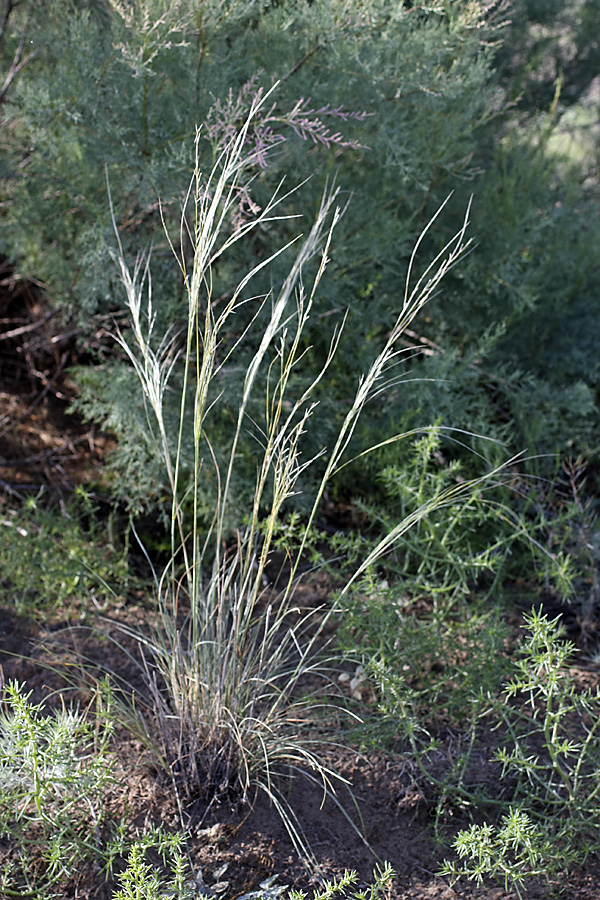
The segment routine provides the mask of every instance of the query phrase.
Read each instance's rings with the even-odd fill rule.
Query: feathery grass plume
[[[292,372],[303,355],[303,334],[328,258],[332,233],[341,215],[339,188],[327,185],[312,228],[297,245],[296,256],[277,294],[262,299],[242,334],[228,347],[223,337],[238,309],[248,301],[245,292],[254,275],[292,245],[278,249],[248,272],[220,308],[212,295],[211,264],[231,247],[270,220],[285,218],[277,209],[283,198],[278,192],[264,208],[242,223],[232,217],[238,192],[257,163],[256,152],[248,148],[247,131],[268,94],[255,100],[245,124],[223,151],[205,179],[197,165],[187,198],[193,203],[192,225],[183,210],[180,245],[186,231],[194,259],[176,252],[189,302],[183,367],[179,437],[175,444],[167,433],[163,413],[163,399],[177,360],[168,334],[155,351],[148,257],[139,259],[132,275],[120,253],[120,265],[131,317],[131,338],[118,334],[142,385],[162,452],[172,493],[171,559],[157,582],[158,623],[150,636],[129,630],[143,651],[143,662],[157,724],[146,719],[145,730],[180,794],[204,792],[209,802],[230,792],[247,799],[252,791],[263,791],[277,808],[302,859],[315,864],[296,815],[280,789],[279,777],[300,774],[319,784],[337,802],[334,789],[345,780],[328,766],[319,751],[324,739],[310,736],[316,706],[301,693],[307,677],[326,679],[333,660],[323,657],[323,627],[334,610],[305,611],[294,604],[304,542],[296,549],[285,584],[269,591],[265,586],[265,573],[283,505],[299,488],[299,477],[317,458],[302,458],[302,437],[310,426],[316,391],[337,349],[342,329],[334,330],[326,360],[298,398],[289,389]],[[359,385],[332,450],[321,451],[326,461],[308,520],[311,525],[328,482],[341,467],[363,408],[379,392],[402,351],[397,348],[398,338],[470,245],[465,238],[468,214],[460,231],[441,251],[413,286],[411,279],[418,242],[410,264],[402,307],[388,340]],[[220,466],[211,445],[211,415],[220,406],[219,376],[259,321],[261,330],[245,368],[232,445],[226,464]],[[260,446],[252,505],[238,528],[235,546],[226,547],[225,516],[230,504],[240,434],[249,426],[258,431]],[[191,524],[185,519],[190,500],[179,487],[183,428],[187,415],[193,416],[195,447]],[[197,504],[204,465],[214,467],[219,493],[208,537],[200,533]],[[400,522],[357,569],[354,580],[393,544],[395,539],[431,509],[427,503]],[[250,422],[249,402],[259,383],[265,391],[264,421]],[[473,486],[468,482],[444,491],[435,503],[454,503]],[[309,290],[303,280],[308,265],[317,270]]]

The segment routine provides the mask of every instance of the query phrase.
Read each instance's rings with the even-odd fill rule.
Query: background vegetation
[[[370,684],[378,698],[349,742],[409,747],[436,793],[434,807],[485,810],[495,821],[459,835],[448,874],[507,879],[522,889],[522,873],[547,871],[550,843],[560,842],[567,863],[599,850],[588,830],[597,790],[593,782],[596,697],[560,681],[571,656],[552,617],[530,616],[522,655],[515,657],[514,615],[544,601],[569,607],[580,654],[597,661],[599,539],[596,522],[600,372],[600,220],[598,216],[599,0],[437,0],[427,5],[386,0],[6,0],[0,6],[0,252],[20,277],[41,286],[58,322],[77,329],[82,354],[72,409],[116,438],[98,484],[112,506],[110,519],[99,517],[83,490],[56,510],[39,498],[21,506],[8,496],[2,511],[3,604],[43,616],[91,597],[97,609],[134,579],[117,533],[139,534],[154,568],[158,630],[127,635],[147,649],[162,726],[156,754],[171,772],[190,756],[220,792],[258,780],[269,793],[272,760],[322,765],[293,742],[300,678],[316,644],[314,630],[290,670],[288,653],[264,658],[285,629],[300,565],[307,559],[331,572],[332,614],[340,619],[335,652],[361,667],[349,700],[361,701],[360,683]],[[484,796],[469,780],[483,720],[502,734],[502,788]],[[293,562],[274,625],[264,621],[261,602],[269,555],[281,551]],[[460,729],[466,747],[459,763],[441,775],[434,762],[448,725]],[[180,696],[181,676],[199,688],[176,714],[190,731],[177,748],[166,726]],[[253,743],[262,726],[285,736],[258,762]],[[214,687],[225,683],[237,697],[247,675],[254,686],[237,712]],[[13,686],[6,702],[33,723],[39,711]],[[451,255],[469,209],[470,253]],[[453,263],[429,291],[430,264],[448,256]],[[139,844],[129,878],[150,876]],[[217,674],[216,658],[234,646],[241,657]],[[296,463],[292,478],[277,469],[284,446]],[[336,455],[339,434],[354,438],[349,456]],[[185,896],[185,877],[174,869],[172,888]],[[18,539],[28,534],[30,561],[25,567]],[[426,305],[409,293],[422,276]],[[519,703],[539,710],[531,724]],[[291,629],[286,642],[300,646],[300,632]],[[30,824],[19,828],[21,857]],[[180,630],[180,601],[191,614]],[[30,889],[26,871],[16,889]]]

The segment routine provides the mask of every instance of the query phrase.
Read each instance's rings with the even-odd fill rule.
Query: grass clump
[[[279,778],[301,773],[333,797],[342,778],[328,767],[321,753],[323,739],[310,734],[315,713],[314,691],[330,679],[331,662],[323,652],[323,628],[334,610],[304,611],[296,602],[300,563],[326,487],[351,459],[348,451],[362,411],[373,398],[396,381],[394,366],[401,360],[400,336],[470,245],[465,236],[467,222],[417,279],[414,248],[398,317],[369,368],[360,378],[333,445],[306,459],[303,454],[305,434],[310,430],[317,392],[341,340],[341,330],[335,330],[320,369],[299,387],[292,376],[307,350],[304,333],[328,261],[332,232],[342,214],[339,188],[327,187],[308,235],[264,256],[225,296],[214,297],[210,267],[234,245],[282,218],[285,195],[278,194],[242,222],[237,215],[239,193],[247,194],[256,170],[256,152],[248,142],[249,123],[267,97],[257,100],[246,123],[219,156],[213,170],[204,178],[197,164],[177,242],[171,241],[181,270],[187,302],[187,322],[181,355],[172,334],[156,338],[148,260],[139,258],[132,274],[120,254],[120,265],[131,321],[131,333],[117,335],[143,387],[150,427],[161,450],[171,493],[171,560],[156,580],[158,623],[151,635],[127,632],[143,648],[143,664],[152,698],[152,719],[142,716],[142,725],[181,796],[203,793],[209,802],[231,795],[249,799],[255,791],[264,791],[277,808],[301,857],[312,859],[297,818],[281,791]],[[404,515],[352,570],[342,596],[417,523],[434,509],[457,504],[483,480],[453,482]],[[271,591],[265,587],[267,567],[276,541],[281,539],[280,521],[292,497],[302,490],[305,471],[318,465],[321,473],[308,505],[304,534],[295,548],[287,548],[288,572]],[[243,513],[234,510],[238,524],[233,540],[229,538],[236,471],[242,438],[249,431],[257,446],[253,498]],[[251,296],[251,280],[275,259],[292,250],[297,249],[283,281],[266,297]],[[226,459],[215,450],[211,431],[225,405],[236,427]],[[199,505],[204,477],[212,477],[219,488],[209,529],[202,526]],[[183,432],[191,416],[195,444],[191,487],[182,486]],[[178,436],[170,434],[164,412],[165,395],[174,388],[180,394],[181,408]],[[243,306],[245,325],[232,341],[231,333]],[[384,441],[386,445],[409,435],[397,435]],[[237,376],[238,392],[227,391]],[[306,697],[307,678],[314,697]]]

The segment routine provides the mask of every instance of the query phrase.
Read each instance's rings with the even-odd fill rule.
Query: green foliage
[[[404,518],[413,510],[427,503],[432,506],[431,514],[421,520],[399,540],[386,562],[388,573],[394,575],[394,582],[403,582],[406,590],[414,597],[429,596],[454,598],[459,594],[467,595],[486,575],[489,582],[495,573],[504,571],[504,561],[511,552],[520,530],[516,521],[510,522],[510,512],[502,501],[509,496],[501,484],[485,483],[455,505],[438,505],[439,498],[452,486],[465,481],[464,469],[458,460],[448,459],[448,451],[452,452],[452,440],[462,442],[470,436],[451,432],[442,448],[443,430],[438,427],[428,429],[412,443],[408,452],[397,453],[395,461],[381,467],[377,476],[380,487],[377,504],[358,503],[358,508],[367,513],[370,521],[384,532],[390,530],[394,522]]]
[[[380,867],[376,867],[373,873],[373,879],[370,885],[357,890],[355,886],[357,879],[356,873],[347,871],[343,876],[332,880],[326,880],[320,888],[314,891],[311,900],[331,900],[335,897],[343,897],[349,900],[378,900],[378,898],[387,896],[393,884],[395,874],[390,864],[386,863]],[[306,900],[308,895],[301,891],[289,891],[288,900]],[[255,900],[261,900],[260,894]]]
[[[444,723],[455,727],[462,724],[481,688],[495,692],[509,666],[507,655],[508,632],[498,608],[490,610],[482,603],[438,600],[433,603],[416,600],[400,589],[367,579],[344,606],[340,638],[342,645],[347,651],[360,657],[375,688],[377,713],[373,734],[394,739],[405,732],[407,716],[436,729]]]
[[[519,897],[523,896],[521,889],[525,881],[531,877],[544,874],[546,862],[555,849],[540,827],[535,825],[525,813],[516,808],[511,808],[508,813],[502,816],[498,827],[489,824],[479,825],[474,824],[459,833],[453,845],[461,862],[446,861],[440,872],[441,875],[451,875],[454,882],[464,875],[481,885],[486,877],[503,881],[505,890],[515,889]]]
[[[516,0],[511,5],[511,23],[499,62],[506,77],[510,79],[513,95],[520,97],[522,109],[527,112],[548,106],[552,98],[555,80],[559,76],[565,80],[565,103],[576,104],[588,90],[598,71],[598,49],[594,36],[599,7],[598,0],[587,0],[574,4],[560,0]]]
[[[484,875],[499,878],[519,891],[525,876],[562,870],[600,850],[598,838],[598,771],[600,763],[597,735],[600,724],[600,690],[581,687],[569,667],[574,653],[573,645],[564,640],[558,618],[554,620],[535,610],[525,617],[526,637],[504,688],[499,694],[481,694],[487,708],[479,704],[479,723],[474,722],[473,737],[459,770],[460,778],[454,785],[454,796],[470,806],[477,799],[469,782],[470,762],[478,751],[476,730],[494,728],[498,745],[492,760],[502,765],[498,780],[499,794],[486,801],[501,810],[508,809],[497,824],[474,825],[458,834],[454,847],[463,863],[446,862],[444,872],[458,877],[463,874],[481,881]],[[487,799],[480,793],[478,799],[481,809]],[[424,773],[428,766],[421,761]]]
[[[71,2],[61,4],[42,4],[31,34],[36,55],[15,81],[7,103],[5,248],[24,270],[47,284],[54,307],[72,316],[92,335],[100,314],[116,310],[118,292],[113,235],[105,196],[108,176],[124,254],[153,244],[153,297],[161,333],[185,327],[185,290],[172,266],[161,220],[172,226],[172,240],[189,262],[191,250],[185,227],[177,236],[179,212],[193,158],[195,126],[205,126],[197,147],[199,169],[208,173],[225,142],[240,130],[251,105],[277,78],[281,82],[247,135],[259,152],[231,212],[232,220],[248,217],[254,204],[265,204],[283,175],[312,178],[303,191],[285,199],[285,212],[313,216],[325,179],[335,173],[354,199],[339,228],[329,284],[321,291],[304,334],[305,352],[289,385],[299,397],[315,363],[327,356],[326,322],[348,312],[346,335],[319,391],[313,434],[333,438],[357,373],[371,365],[379,339],[392,327],[401,278],[414,244],[432,209],[453,189],[452,212],[425,236],[422,247],[431,259],[451,236],[469,193],[475,192],[474,218],[479,247],[456,275],[447,279],[443,296],[417,321],[404,366],[411,390],[396,382],[371,401],[361,427],[364,448],[385,434],[437,422],[507,441],[511,452],[595,454],[597,366],[597,220],[594,194],[582,188],[578,163],[567,180],[552,143],[571,89],[581,92],[588,76],[569,65],[560,91],[555,89],[556,73],[566,61],[550,64],[565,28],[585,51],[596,0],[579,5],[516,3],[509,14],[505,3],[438,2],[424,8],[378,0],[345,4],[343,17],[335,2],[202,4],[202,15],[190,0]],[[143,396],[127,384],[121,360],[113,358],[78,374],[83,389],[78,407],[118,435],[119,447],[111,462],[115,497],[135,511],[164,503],[168,492],[158,459],[145,433]],[[270,221],[213,266],[214,296],[224,298],[274,241],[291,237],[289,220]],[[547,100],[530,94],[526,129],[507,101],[538,76],[552,87]],[[247,460],[234,495],[239,506],[248,503],[253,471],[253,438],[243,438],[238,447]],[[257,310],[250,302],[221,336],[223,349],[232,346]],[[224,373],[221,387],[236,407],[247,359]],[[232,416],[224,415],[214,452],[225,457],[233,432]],[[367,495],[375,489],[376,460],[354,470]],[[183,434],[181,479],[192,477],[193,436]],[[216,489],[208,474],[202,501],[209,521]],[[345,469],[337,478],[339,492],[353,493],[357,480]],[[266,294],[272,285],[266,271],[255,274],[255,294]],[[285,276],[285,253],[270,266],[274,283]],[[178,412],[164,408],[172,441],[176,439]],[[309,435],[307,453],[315,456],[323,444]],[[550,29],[549,42],[540,36],[537,19]],[[470,473],[470,462],[457,447],[453,451]],[[22,23],[14,18],[13,44]]]
[[[0,724],[0,836],[10,841],[10,850],[0,872],[0,885],[4,896],[50,897],[55,889],[71,877],[82,860],[94,859],[99,855],[98,832],[102,818],[103,795],[113,781],[112,762],[106,746],[111,733],[110,711],[100,707],[97,726],[86,723],[84,713],[66,709],[49,715],[42,704],[31,704],[23,686],[10,682],[5,689]]]
[[[502,481],[483,481],[461,495],[453,505],[438,502],[451,486],[465,483],[460,463],[447,461],[441,430],[435,426],[413,442],[401,466],[396,462],[381,469],[378,477],[384,488],[378,503],[357,504],[367,515],[375,534],[385,533],[414,510],[429,506],[431,511],[400,536],[378,570],[371,570],[345,599],[338,634],[343,649],[358,656],[376,687],[378,713],[384,717],[385,729],[378,719],[373,732],[380,739],[394,738],[405,730],[401,721],[407,714],[437,730],[442,722],[457,727],[473,714],[474,703],[481,690],[495,694],[508,670],[509,631],[504,620],[500,593],[504,579],[525,577],[532,589],[553,586],[565,598],[574,591],[573,572],[584,567],[570,536],[575,522],[572,511],[553,508],[552,490],[537,489],[535,483],[517,474]],[[328,541],[337,556],[352,562],[368,552],[372,536],[347,536],[339,532]]]
[[[107,175],[124,252],[153,244],[153,297],[161,332],[183,328],[187,314],[180,276],[172,271],[161,219],[173,226],[174,243],[189,261],[191,249],[185,230],[176,234],[199,122],[205,127],[197,147],[199,168],[208,173],[225,142],[240,129],[252,102],[278,78],[281,83],[247,137],[260,150],[231,217],[248,216],[253,204],[264,204],[286,172],[313,178],[304,191],[286,199],[284,211],[312,216],[326,178],[335,171],[354,199],[338,231],[332,277],[318,298],[305,332],[305,356],[293,373],[299,395],[313,364],[328,354],[323,324],[348,309],[347,333],[320,391],[314,431],[328,440],[334,434],[357,372],[371,365],[379,338],[392,326],[402,272],[423,223],[451,188],[454,216],[475,192],[474,218],[479,247],[417,323],[405,372],[412,389],[390,384],[370,405],[361,425],[365,448],[389,432],[437,422],[505,440],[514,453],[527,446],[530,454],[581,453],[590,459],[596,452],[598,361],[593,335],[597,334],[598,236],[595,196],[581,184],[581,163],[571,163],[568,179],[553,142],[566,107],[589,85],[594,42],[589,40],[596,0],[580,4],[517,2],[508,11],[505,3],[438,2],[418,9],[381,0],[346,4],[343,17],[335,2],[202,4],[202,15],[190,0],[41,4],[30,34],[36,54],[15,80],[6,102],[4,249],[48,288],[55,307],[77,318],[93,334],[98,314],[116,310],[118,291],[112,230],[106,200]],[[121,445],[112,461],[115,495],[136,511],[166,500],[159,460],[144,435],[143,399],[123,378],[122,360],[111,359],[79,375],[83,388],[79,407],[115,432]],[[274,238],[282,243],[291,235],[289,221],[266,222],[248,243],[213,265],[214,296],[224,298]],[[438,220],[422,247],[431,259],[454,231],[453,215]],[[232,346],[257,310],[250,302],[222,336],[223,347]],[[239,443],[248,465],[239,480],[238,502],[245,505],[252,476],[253,442]],[[242,389],[243,364],[221,384],[234,404]],[[579,68],[559,39],[566,30],[590,64]],[[193,437],[184,434],[182,479],[192,472]],[[531,91],[516,113],[507,101],[537,80],[543,92]],[[368,494],[374,489],[373,467],[364,462],[357,478]],[[232,420],[224,415],[218,451],[225,453],[232,436]],[[5,40],[12,49],[24,21],[13,15]],[[356,483],[347,469],[338,476],[338,491],[352,492]],[[255,275],[255,293],[266,293],[271,285],[266,272]],[[209,519],[216,487],[207,482],[203,503]],[[165,413],[173,441],[178,427],[177,407]],[[285,254],[271,268],[274,280],[285,276]],[[322,444],[309,438],[308,453],[317,454]]]
[[[83,489],[79,487],[68,507],[58,509],[46,505],[43,496],[28,500],[20,509],[3,509],[0,521],[0,554],[2,558],[0,589],[4,604],[22,614],[44,618],[58,611],[67,615],[74,611],[83,620],[90,611],[104,608],[113,592],[126,590],[129,580],[126,548],[119,549],[110,520],[106,526],[97,522],[92,501]]]
[[[419,616],[411,615],[411,600],[384,587],[365,584],[360,602],[350,609],[350,633],[345,635],[347,647],[363,651],[365,677],[361,693],[371,686],[375,716],[360,735],[364,742],[406,740],[433,802],[437,804],[438,825],[446,819],[448,810],[479,818],[484,810],[496,811],[499,819],[461,831],[454,844],[460,861],[445,863],[444,874],[465,875],[480,882],[484,876],[500,879],[520,892],[525,878],[560,870],[599,852],[598,825],[600,691],[579,685],[576,669],[570,669],[576,649],[563,638],[560,624],[535,611],[525,617],[526,637],[515,659],[508,654],[509,636],[498,617],[498,610],[484,615],[460,604],[450,612],[438,603],[431,618],[416,604]],[[444,729],[448,724],[454,733],[450,748],[444,741]]]
[[[445,425],[454,425],[504,440],[517,449],[527,448],[530,454],[595,454],[594,432],[598,416],[595,399],[597,369],[590,335],[596,333],[597,239],[595,228],[595,200],[568,186],[549,149],[549,140],[558,124],[551,116],[522,130],[517,124],[507,127],[489,154],[473,207],[479,247],[447,286],[447,295],[432,308],[431,319],[419,333],[434,343],[427,358],[413,371],[416,377],[445,379],[437,391],[417,390],[418,401],[428,414],[431,408],[442,414]],[[552,456],[537,462],[537,470],[548,476],[553,466]],[[444,360],[450,347],[459,349],[455,362]]]
[[[570,562],[572,572],[571,590],[566,593],[566,598],[576,617],[580,630],[579,645],[581,650],[592,658],[597,648],[596,628],[595,623],[599,593],[600,565],[600,533],[598,527],[595,498],[586,491],[587,467],[581,459],[570,459],[565,462],[554,483],[547,485],[545,491],[538,491],[539,515],[545,517],[549,543],[555,558],[562,557]]]
[[[178,833],[169,834],[159,829],[150,829],[131,843],[128,850],[126,867],[117,877],[121,887],[112,894],[113,900],[162,900],[165,896],[176,900],[189,900],[194,897],[202,896],[199,883],[194,881],[189,869],[184,836]],[[108,847],[108,852],[113,855],[122,855],[126,848],[123,840],[117,839]],[[162,867],[156,864],[156,860],[149,855],[161,857]]]
[[[186,321],[180,278],[172,271],[158,207],[169,224],[177,221],[192,158],[195,125],[206,122],[204,137],[198,142],[199,168],[208,172],[224,139],[239,129],[256,94],[278,77],[283,81],[249,139],[264,145],[253,171],[252,195],[244,196],[239,213],[267,200],[280,178],[292,169],[299,178],[343,164],[343,180],[357,197],[347,214],[336,252],[336,279],[317,301],[305,337],[308,353],[297,373],[324,353],[322,316],[350,305],[350,326],[334,372],[339,388],[322,392],[319,425],[325,435],[334,433],[339,409],[348,392],[348,371],[370,366],[374,339],[394,323],[399,274],[426,216],[426,202],[442,200],[450,177],[469,174],[476,131],[497,112],[499,97],[491,80],[491,50],[482,39],[495,30],[478,4],[439,3],[418,14],[383,2],[349,5],[342,22],[336,3],[234,4],[226,16],[217,4],[204,4],[201,21],[193,3],[137,2],[130,5],[116,3],[71,5],[68,17],[55,5],[46,5],[35,36],[40,52],[27,78],[21,79],[9,110],[15,137],[11,145],[7,234],[12,256],[48,286],[54,305],[78,316],[84,329],[95,327],[89,313],[115,310],[115,270],[110,264],[114,244],[106,201],[106,175],[110,183],[124,251],[153,242],[153,294],[161,332]],[[85,389],[80,406],[115,431],[123,446],[114,462],[118,498],[133,497],[133,507],[160,500],[166,485],[154,483],[157,467],[136,424],[143,399],[124,384],[112,363],[81,378]],[[214,264],[215,296],[224,295],[277,233],[285,241],[290,226],[283,221],[270,223],[227,261]],[[319,176],[302,193],[286,200],[286,211],[312,215],[324,182]],[[24,147],[33,145],[25,180],[20,176],[19,163]],[[240,394],[239,373],[230,373],[226,391]],[[254,312],[250,306],[237,314],[240,329]],[[452,232],[444,229],[434,240],[435,253]],[[269,290],[269,280],[256,276],[256,291]],[[228,345],[240,334],[235,328],[222,336]],[[284,257],[273,265],[275,279],[283,271]],[[181,250],[190,257],[184,230]],[[397,208],[389,208],[389,196],[397,197]],[[317,142],[310,153],[303,138]],[[184,438],[193,457],[190,435]],[[342,137],[332,134],[338,122]]]
[[[600,691],[579,687],[567,668],[574,653],[574,646],[563,639],[558,619],[550,620],[540,612],[533,611],[526,619],[527,636],[515,665],[516,671],[508,682],[502,695],[490,704],[490,714],[501,723],[502,745],[495,756],[502,765],[503,776],[511,785],[512,798],[529,812],[534,822],[540,823],[552,838],[555,848],[560,847],[563,859],[584,858],[590,850],[598,850],[597,830],[600,814],[597,799],[600,788],[597,776],[600,759],[597,731],[600,726]]]
[[[167,897],[177,900],[190,900],[195,897],[214,897],[214,889],[205,884],[201,872],[193,878],[183,852],[184,846],[180,836],[153,832],[132,843],[127,868],[118,877],[122,887],[112,894],[112,900],[162,900]],[[376,900],[387,895],[396,875],[388,863],[374,871],[372,884],[356,890],[357,874],[348,871],[338,878],[322,881],[321,886],[313,891],[311,900]],[[305,900],[308,896],[304,891],[289,890],[287,885],[279,885],[275,874],[262,882],[259,889],[243,894],[241,900]],[[154,863],[149,861],[148,854],[149,850],[154,850],[163,857],[163,863],[171,872],[165,878]],[[227,882],[219,882],[217,886],[221,891],[227,888]],[[221,876],[227,866],[220,869]]]

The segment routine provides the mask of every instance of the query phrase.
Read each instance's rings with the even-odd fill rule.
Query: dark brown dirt
[[[78,329],[64,324],[61,328],[37,286],[16,278],[7,264],[0,261],[0,489],[10,496],[29,494],[44,488],[54,493],[71,491],[79,484],[87,484],[98,477],[104,455],[111,444],[111,438],[66,412],[77,392],[68,369],[80,362],[90,345],[77,344]]]
[[[398,875],[389,900],[513,900],[515,894],[493,887],[478,888],[467,883],[453,886],[435,875],[446,852],[434,842],[431,811],[426,798],[427,786],[419,782],[409,758],[399,754],[363,756],[349,749],[322,748],[328,763],[348,780],[360,809],[362,828],[348,792],[338,790],[339,806],[323,797],[322,789],[299,777],[291,785],[287,799],[296,812],[324,877],[339,875],[346,869],[356,869],[361,883],[368,884],[378,859],[390,862]],[[65,411],[75,390],[66,371],[78,358],[73,335],[68,331],[54,332],[52,317],[35,288],[11,281],[10,270],[0,271],[0,486],[11,501],[43,486],[63,493],[97,478],[111,436],[101,435]],[[199,801],[183,810],[183,823],[173,791],[159,774],[146,748],[123,730],[118,732],[114,744],[120,774],[118,784],[108,800],[111,821],[126,817],[132,829],[160,823],[169,828],[189,828],[191,860],[209,886],[217,879],[230,882],[222,897],[233,900],[275,875],[278,883],[310,890],[310,877],[300,861],[277,813],[264,796],[255,797],[252,806],[223,803],[208,809]],[[16,678],[34,691],[34,700],[58,701],[53,692],[64,683],[47,665],[48,655],[37,643],[52,640],[61,662],[73,662],[80,652],[95,664],[107,664],[144,694],[139,669],[97,637],[58,620],[43,627],[17,617],[10,607],[0,608],[0,657],[3,679]],[[568,900],[595,900],[600,897],[600,863],[591,863],[587,868],[557,880],[553,885],[533,884],[528,895],[533,900],[544,900],[560,889]],[[84,872],[65,889],[64,897],[85,900],[109,900],[113,889],[97,874]],[[116,621],[142,623],[149,609],[142,599],[119,604],[107,613],[114,623],[101,622],[103,630],[114,628]],[[306,587],[309,600],[324,598],[323,583]],[[86,702],[85,690],[79,690],[79,700]],[[217,875],[226,862],[227,872]]]

